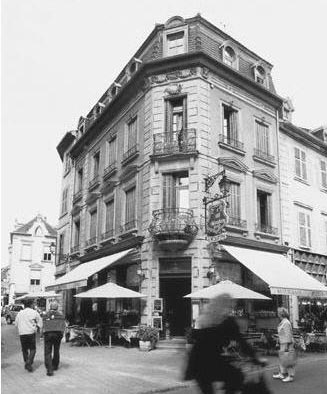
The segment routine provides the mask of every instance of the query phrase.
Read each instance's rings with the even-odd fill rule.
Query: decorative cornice
[[[313,207],[303,203],[299,201],[295,201],[293,202],[295,206],[296,205],[302,208],[307,209],[313,211]]]
[[[86,204],[89,205],[90,205],[100,197],[100,193],[96,192],[92,192],[88,193],[88,195],[86,199]]]
[[[267,182],[274,183],[274,184],[278,183],[278,178],[271,172],[265,169],[260,169],[262,170],[253,170],[253,176]]]
[[[119,178],[120,181],[123,182],[127,181],[128,180],[134,176],[136,175],[137,171],[137,165],[128,165],[123,171]]]
[[[240,172],[247,173],[249,170],[249,168],[240,160],[234,157],[222,157],[218,158],[218,164],[223,166]]]

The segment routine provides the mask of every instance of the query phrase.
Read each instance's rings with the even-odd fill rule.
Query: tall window
[[[187,172],[178,173],[166,174],[163,177],[163,208],[189,208],[189,177]]]
[[[31,270],[30,275],[30,290],[31,292],[36,291],[40,291],[41,273],[41,271],[39,270]]]
[[[22,245],[21,254],[21,260],[31,260],[32,256],[32,252],[31,245],[25,244]]]
[[[63,190],[62,198],[61,213],[62,214],[63,214],[67,212],[68,200],[68,187]]]
[[[311,221],[310,214],[306,212],[302,211],[299,211],[298,214],[299,235],[300,246],[305,247],[311,247]]]
[[[108,144],[108,165],[114,164],[116,161],[116,137],[115,137],[109,141]]]
[[[177,97],[179,98],[170,99],[166,101],[166,132],[177,132],[181,130],[186,128],[186,97]]]
[[[76,189],[75,191],[76,193],[82,191],[83,183],[83,168],[81,168],[77,171],[76,184]]]
[[[241,219],[241,201],[240,188],[240,184],[232,182],[231,183],[230,191],[230,195],[228,198],[229,207],[228,209],[230,217],[237,219]]]
[[[92,210],[94,211],[90,212],[90,229],[89,236],[91,240],[97,236],[97,210]]]
[[[302,150],[296,147],[294,148],[295,160],[295,172],[296,176],[304,180],[307,180],[307,176],[306,157],[306,153]]]
[[[65,250],[65,232],[64,232],[60,234],[59,239],[59,256],[63,255]]]
[[[137,144],[137,117],[135,117],[128,123],[127,128],[127,152]]]
[[[98,151],[93,157],[93,177],[94,179],[97,175],[98,177],[99,172],[100,156],[100,151]]]
[[[125,225],[128,226],[133,226],[135,225],[136,213],[136,188],[134,187],[126,191],[125,213]]]
[[[323,188],[327,188],[327,162],[322,160],[320,161],[321,177],[321,185]]]
[[[263,67],[261,66],[257,66],[255,69],[255,78],[256,82],[260,84],[265,85],[266,75],[266,73]]]
[[[184,31],[174,33],[170,34],[167,35],[167,56],[171,56],[181,54],[185,52],[185,44]]]
[[[257,214],[258,226],[258,230],[263,232],[267,232],[267,231],[271,225],[271,195],[265,192],[258,190],[257,193]]]
[[[256,149],[260,152],[258,153],[269,154],[269,129],[267,125],[261,122],[255,120],[256,145]]]
[[[75,247],[79,246],[80,242],[80,220],[75,220],[74,223],[74,236],[73,243],[74,247]]]
[[[228,143],[232,143],[237,141],[238,139],[238,112],[232,108],[226,105],[223,105],[223,131],[224,141],[222,142]]]
[[[113,199],[105,203],[106,210],[105,227],[105,232],[113,232],[114,226],[114,201]]]

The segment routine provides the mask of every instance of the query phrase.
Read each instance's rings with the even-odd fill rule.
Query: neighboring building
[[[40,215],[38,215],[26,224],[16,224],[14,231],[10,233],[9,258],[9,303],[13,303],[17,297],[32,292],[44,291],[45,287],[53,283],[55,271],[54,258],[50,251],[50,247],[51,243],[56,243],[57,234],[55,229],[47,223],[45,218]]]
[[[1,268],[1,306],[6,305],[8,304],[9,296],[9,267],[7,266],[3,268]]]
[[[280,124],[280,154],[281,188],[281,199],[283,223],[283,242],[289,246],[294,263],[299,267],[326,286],[327,280],[327,129],[323,127],[312,131],[293,125],[288,115]],[[298,301],[295,296],[293,304],[295,319],[298,315]],[[315,304],[319,306],[327,305],[327,296],[325,300],[316,300]],[[299,299],[299,305],[310,302],[305,296]]]
[[[76,132],[66,134],[57,148],[61,159],[71,157],[71,171],[64,174],[62,195],[67,204],[60,217],[59,238],[65,232],[64,253],[70,251],[70,259],[57,259],[57,284],[48,288],[64,291],[66,315],[74,319],[83,316],[85,320],[95,311],[98,315],[139,308],[137,303],[81,302],[72,297],[77,293],[111,280],[146,294],[148,298],[141,303],[142,322],[151,324],[153,316],[163,318],[163,327],[173,335],[182,335],[198,314],[198,305],[182,297],[188,293],[209,285],[214,278],[228,279],[270,295],[268,285],[249,270],[243,256],[258,260],[257,253],[283,259],[289,248],[282,243],[278,149],[279,116],[284,100],[276,94],[271,76],[272,65],[198,15],[189,19],[174,16],[163,25],[157,25],[114,82],[107,90],[85,118],[80,118]],[[205,183],[213,182],[210,191],[214,194],[218,181],[214,175],[224,169],[231,183],[227,235],[222,249],[205,235],[204,209]],[[282,289],[270,305],[254,305],[253,317],[257,309],[268,309],[266,315],[272,313],[275,306],[286,302],[287,289]],[[163,310],[153,307],[157,298],[163,299]]]

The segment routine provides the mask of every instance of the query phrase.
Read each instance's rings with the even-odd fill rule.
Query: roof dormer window
[[[187,45],[188,35],[187,26],[182,26],[184,27],[179,27],[165,31],[164,33],[163,48],[164,56],[173,56],[185,53],[187,52]]]
[[[236,58],[236,54],[234,50],[231,46],[225,46],[223,50],[223,62],[231,67],[235,67]]]
[[[260,84],[265,85],[266,85],[266,72],[264,68],[260,65],[259,65],[255,67],[255,81]]]

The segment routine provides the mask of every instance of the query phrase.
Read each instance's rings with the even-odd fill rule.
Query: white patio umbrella
[[[17,301],[29,299],[44,298],[52,298],[59,297],[62,295],[58,294],[57,294],[53,291],[48,292],[44,292],[40,291],[41,292],[32,292],[16,298]]]
[[[75,297],[80,298],[102,298],[110,299],[133,298],[143,298],[147,296],[138,292],[122,287],[114,283],[110,282],[101,286],[94,288],[82,293],[75,295]],[[109,333],[109,348],[111,348],[111,336]]]
[[[196,291],[185,296],[185,298],[200,299],[211,299],[216,297],[222,294],[230,294],[231,298],[238,299],[245,299],[268,300],[272,299],[261,294],[239,285],[229,280],[225,280],[220,282],[216,284],[200,290]]]
[[[94,288],[82,293],[75,295],[75,297],[80,298],[110,298],[114,299],[121,298],[142,298],[147,296],[138,292],[122,287],[114,283],[110,282],[101,286]]]

